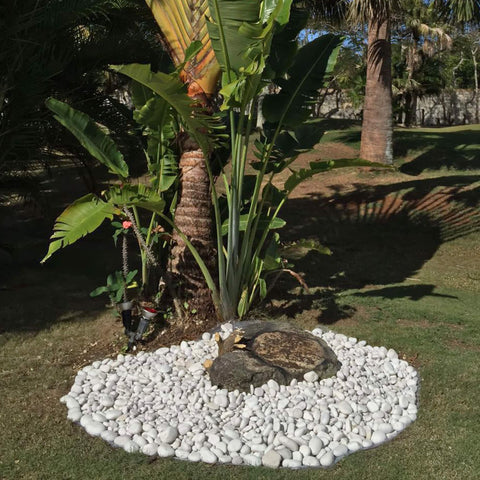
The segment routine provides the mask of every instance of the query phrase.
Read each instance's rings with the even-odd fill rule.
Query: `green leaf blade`
[[[128,166],[113,140],[97,126],[97,124],[87,115],[54,98],[48,98],[45,103],[47,107],[55,114],[54,118],[72,133],[86,150],[101,163],[107,167],[110,172],[125,179],[129,176]]]
[[[102,224],[105,219],[112,219],[116,211],[114,206],[102,201],[102,200],[91,193],[82,197],[65,209],[55,222],[54,229],[48,251],[46,255],[40,262],[44,263],[58,250],[74,243],[81,238],[94,231]]]

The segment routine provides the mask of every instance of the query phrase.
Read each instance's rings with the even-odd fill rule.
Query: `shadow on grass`
[[[107,224],[92,234],[54,255],[44,266],[39,263],[46,254],[54,220],[67,205],[77,198],[89,192],[81,179],[75,166],[63,165],[56,167],[53,177],[39,176],[40,187],[45,198],[45,209],[40,210],[37,205],[12,200],[0,206],[0,227],[2,231],[2,243],[8,254],[0,255],[0,333],[27,332],[34,333],[48,328],[57,323],[91,319],[105,311],[105,305],[108,301],[107,297],[90,298],[89,293],[98,286],[105,284],[107,274],[121,269],[121,251],[113,245],[111,228]],[[99,174],[98,183],[104,178]]]
[[[377,289],[368,290],[363,292],[358,292],[352,295],[358,297],[376,297],[386,299],[406,298],[412,301],[417,301],[427,296],[454,299],[459,299],[456,296],[434,293],[435,285],[423,284],[425,285],[398,286],[388,287]]]
[[[295,262],[295,270],[302,274],[310,289],[318,289],[316,294],[297,295],[290,291],[299,285],[292,279],[283,276],[271,297],[279,307],[273,308],[272,314],[284,314],[290,316],[307,309],[316,308],[322,311],[319,320],[323,323],[332,323],[352,315],[353,307],[337,305],[336,298],[339,292],[350,289],[369,288],[358,295],[418,300],[426,296],[438,296],[434,291],[435,285],[387,286],[404,282],[415,275],[435,253],[441,244],[480,230],[480,218],[478,188],[479,176],[452,176],[429,179],[415,180],[373,187],[357,184],[355,192],[348,194],[337,193],[327,198],[317,195],[289,200],[282,215],[290,226],[281,238],[293,242],[301,238],[314,239],[329,247],[333,253],[329,257],[312,251]]]
[[[480,131],[473,129],[463,129],[459,131],[442,131],[438,133],[412,130],[400,130],[395,132],[394,139],[394,153],[396,157],[403,157],[414,155],[416,151],[424,151],[409,162],[403,164],[400,168],[402,172],[412,175],[418,175],[425,171],[443,169],[465,171],[480,169],[480,143],[478,139]]]
[[[120,253],[106,247],[110,246],[106,240],[98,235],[84,240],[60,253],[45,265],[40,265],[39,261],[46,252],[47,242],[32,246],[26,254],[16,255],[15,262],[3,267],[0,279],[0,334],[8,332],[35,332],[49,328],[54,324],[92,319],[104,312],[108,297],[90,298],[89,293],[98,286],[105,284],[107,273],[119,269]]]

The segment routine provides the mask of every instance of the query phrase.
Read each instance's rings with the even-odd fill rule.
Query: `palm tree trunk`
[[[204,154],[197,144],[189,137],[185,136],[181,141],[182,153],[180,160],[181,179],[180,198],[175,213],[175,222],[180,231],[187,237],[199,252],[210,272],[214,272],[216,254],[213,241],[210,184],[205,162]],[[173,247],[171,252],[172,262],[171,266],[176,293],[183,303],[188,305],[185,319],[188,321],[192,314],[200,320],[215,318],[215,311],[210,291],[206,284],[202,273],[190,251],[178,234],[174,231],[173,238]]]
[[[372,18],[369,22],[367,57],[367,64],[366,85],[363,116],[360,155],[362,159],[389,164],[393,163],[392,140],[393,127],[392,114],[391,67],[390,20],[388,16],[383,18]]]

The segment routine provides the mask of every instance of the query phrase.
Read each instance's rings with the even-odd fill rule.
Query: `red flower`
[[[131,227],[132,226],[132,222],[130,221],[123,221],[122,223],[122,227],[125,229],[127,229]]]

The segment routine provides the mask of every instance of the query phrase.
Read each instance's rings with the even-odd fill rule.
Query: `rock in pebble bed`
[[[140,452],[150,456],[170,457],[196,462],[290,468],[327,468],[350,453],[379,445],[392,439],[417,418],[417,394],[419,378],[414,368],[399,358],[395,350],[369,346],[366,342],[317,328],[311,332],[321,338],[332,348],[342,365],[335,376],[319,381],[315,372],[307,372],[303,381],[292,380],[291,385],[279,385],[274,379],[248,393],[223,389],[211,384],[208,374],[202,366],[205,359],[216,357],[217,345],[211,333],[205,333],[200,340],[187,342],[151,353],[141,352],[136,355],[119,355],[115,358],[95,362],[79,371],[70,392],[61,399],[68,409],[67,418],[80,424],[87,432],[129,452]],[[224,324],[219,332],[225,339],[232,331],[231,324]]]

